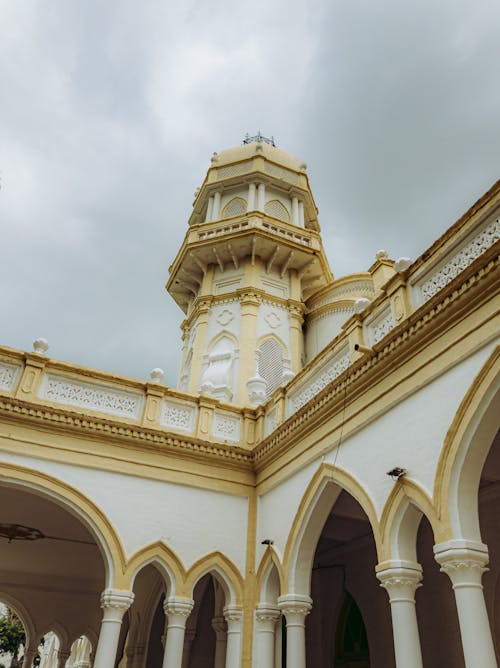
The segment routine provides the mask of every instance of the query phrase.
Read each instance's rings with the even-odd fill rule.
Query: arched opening
[[[87,629],[99,630],[102,614],[99,603],[100,595],[106,585],[107,568],[103,558],[104,547],[98,544],[90,527],[77,514],[74,508],[65,505],[64,501],[22,484],[1,482],[0,487],[0,543],[2,551],[2,568],[0,572],[0,598],[16,600],[29,616],[31,623],[29,634],[30,649],[36,652],[40,639],[51,630],[57,635],[59,645],[56,650],[70,655],[71,640],[78,637]]]
[[[17,668],[22,666],[25,650],[27,643],[27,630],[22,619],[16,611],[5,602],[0,600],[0,666],[8,666],[11,668]]]
[[[386,668],[394,665],[390,614],[386,595],[378,585],[375,575],[375,567],[378,560],[373,531],[367,515],[357,500],[348,491],[337,489],[337,493],[332,495],[330,508],[321,530],[314,554],[311,577],[311,594],[313,605],[310,615],[306,620],[306,643],[307,665],[320,668],[347,667],[365,668],[382,665]]]

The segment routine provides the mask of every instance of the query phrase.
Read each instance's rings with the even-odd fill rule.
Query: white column
[[[94,662],[94,668],[109,668],[115,664],[122,620],[123,616],[131,605],[134,599],[133,591],[106,589],[101,596],[101,607],[104,612]]]
[[[213,221],[219,219],[220,215],[221,195],[220,191],[217,191],[214,193],[213,200],[212,214],[211,218]]]
[[[295,195],[292,198],[292,224],[299,226],[300,223],[299,218],[299,212],[298,199]]]
[[[396,664],[397,668],[422,668],[422,658],[415,604],[415,591],[421,585],[422,575],[422,569],[419,563],[400,561],[386,562],[386,567],[375,574],[382,584],[380,585],[388,591],[391,611]]]
[[[225,668],[226,656],[227,630],[227,624],[225,618],[221,616],[212,618],[212,627],[215,633],[216,637],[214,668]]]
[[[299,226],[303,228],[305,228],[305,223],[304,208],[304,204],[301,200],[299,203]]]
[[[265,184],[263,183],[259,183],[258,188],[258,199],[257,208],[258,210],[263,212],[265,208]]]
[[[247,211],[253,211],[255,208],[255,203],[256,187],[255,183],[251,182],[248,187],[248,192]]]
[[[22,668],[32,668],[33,663],[34,659],[36,656],[37,652],[37,648],[29,647],[25,648],[23,660]]]
[[[285,617],[287,633],[286,640],[286,662],[287,668],[305,668],[306,664],[305,629],[305,619],[312,607],[312,600],[308,595],[289,594],[279,598],[278,601],[279,608]]]
[[[453,540],[434,546],[435,558],[441,566],[441,571],[449,576],[453,586],[458,615],[466,668],[497,668],[497,664],[481,581],[489,559],[487,546],[479,542],[463,540]]]
[[[209,222],[212,220],[214,197],[210,195],[208,202],[205,220],[205,222]]]
[[[256,665],[259,668],[274,668],[275,664],[275,635],[276,621],[280,618],[281,614],[279,609],[264,603],[259,603],[256,610],[255,617],[256,651]]]
[[[224,616],[227,623],[227,634],[226,659],[225,668],[241,668],[241,643],[242,627],[243,613],[240,607],[226,606],[223,611]]]
[[[184,643],[185,628],[187,619],[193,609],[194,603],[193,599],[188,599],[171,597],[164,601],[164,610],[167,617],[167,632],[163,664],[163,668],[181,668]]]

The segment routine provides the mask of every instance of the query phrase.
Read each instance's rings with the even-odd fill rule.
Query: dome
[[[212,158],[212,166],[218,167],[246,160],[257,155],[262,155],[267,159],[282,166],[295,171],[304,171],[306,167],[304,162],[276,147],[263,141],[253,141],[253,142],[224,150],[219,153],[215,153]]]

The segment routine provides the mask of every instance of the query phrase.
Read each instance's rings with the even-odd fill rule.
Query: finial
[[[394,270],[398,273],[404,272],[405,270],[409,268],[413,261],[410,258],[406,257],[403,257],[399,258],[395,261],[393,266]]]
[[[155,368],[151,370],[150,375],[151,380],[156,383],[161,383],[162,380],[164,376],[164,371],[160,368]]]
[[[270,145],[276,148],[276,142],[273,136],[269,138],[262,135],[260,129],[257,134],[251,137],[248,132],[244,135],[243,144],[248,144],[256,142],[259,143],[265,143]]]
[[[357,315],[358,314],[362,313],[370,304],[371,303],[369,299],[365,298],[360,298],[355,301],[354,306],[354,311]]]
[[[378,250],[376,253],[376,259],[379,260],[384,260],[388,259],[388,254],[386,250]]]
[[[41,354],[45,354],[49,347],[48,341],[44,338],[37,338],[33,343],[33,348],[34,352]]]

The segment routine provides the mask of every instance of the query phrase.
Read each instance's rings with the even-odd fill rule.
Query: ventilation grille
[[[260,354],[258,366],[259,375],[263,377],[267,383],[267,398],[269,398],[272,394],[282,383],[284,368],[282,349],[278,343],[272,339],[268,339],[262,343],[259,349]]]
[[[265,211],[268,215],[278,219],[285,222],[289,222],[289,215],[287,210],[281,202],[277,200],[272,200],[267,202],[265,206]]]
[[[234,164],[223,167],[217,168],[217,178],[227,178],[233,176],[237,176],[246,172],[249,171],[251,165],[251,161],[244,161],[246,162],[238,163]]]
[[[222,214],[222,218],[228,218],[245,214],[246,213],[247,205],[246,201],[244,199],[237,197],[229,201],[224,208]]]

